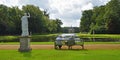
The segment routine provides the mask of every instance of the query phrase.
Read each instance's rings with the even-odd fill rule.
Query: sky
[[[37,6],[42,10],[47,10],[50,15],[50,19],[56,19],[56,18],[60,19],[63,23],[62,27],[71,27],[71,26],[75,27],[79,27],[80,25],[80,19],[82,16],[82,11],[86,10],[93,9],[94,6],[99,6],[104,5],[110,1],[111,0],[0,0],[0,4],[2,4],[6,5],[10,7],[15,6],[17,6],[21,9],[23,5],[25,5],[29,4]]]

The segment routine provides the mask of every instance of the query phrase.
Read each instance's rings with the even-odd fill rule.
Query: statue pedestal
[[[30,43],[31,37],[29,36],[21,36],[20,39],[20,48],[18,50],[21,52],[28,52],[32,50],[30,47]]]

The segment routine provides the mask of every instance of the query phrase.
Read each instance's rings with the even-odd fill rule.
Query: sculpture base
[[[20,48],[18,49],[20,53],[21,52],[28,52],[32,50],[30,47],[30,43],[31,37],[29,36],[21,36],[20,39]]]

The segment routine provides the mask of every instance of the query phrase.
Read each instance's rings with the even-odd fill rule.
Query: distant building
[[[69,33],[74,33],[75,31],[75,29],[71,26],[68,30]]]

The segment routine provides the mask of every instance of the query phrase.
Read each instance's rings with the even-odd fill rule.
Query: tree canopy
[[[81,20],[80,25],[80,31],[83,32],[93,33],[93,31],[96,33],[106,33],[115,34],[119,34],[120,32],[120,26],[119,28],[120,24],[120,1],[118,0],[111,0],[111,1],[106,4],[107,5],[96,7],[93,8],[95,9],[83,11]]]
[[[58,19],[49,19],[49,15],[45,9],[45,11],[41,11],[39,7],[32,5],[27,5],[22,7],[22,9],[20,9],[17,7],[8,7],[4,5],[0,5],[0,35],[12,35],[10,34],[15,35],[20,35],[21,33],[21,17],[22,17],[24,13],[30,13],[31,17],[28,19],[29,23],[29,31],[33,33],[32,34],[48,33],[56,33],[61,32],[61,29],[62,21]]]

